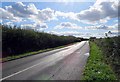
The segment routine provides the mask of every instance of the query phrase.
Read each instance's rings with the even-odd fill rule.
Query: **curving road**
[[[42,53],[32,56],[30,56],[15,60],[3,63],[2,64],[2,78],[0,80],[79,80],[81,79],[85,64],[86,64],[87,59],[89,55],[89,42],[87,41],[83,41],[78,43],[77,43],[73,45],[63,48],[50,51]]]

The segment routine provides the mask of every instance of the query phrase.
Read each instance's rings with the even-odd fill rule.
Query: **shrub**
[[[2,25],[2,51],[3,57],[12,56],[12,55],[16,55],[28,52],[44,49],[49,48],[51,48],[64,45],[75,42],[79,41],[78,40],[78,39],[73,36],[59,36],[52,34],[50,34],[42,32],[34,31],[35,30],[20,29],[20,27],[15,27],[17,26],[12,27],[10,26]]]

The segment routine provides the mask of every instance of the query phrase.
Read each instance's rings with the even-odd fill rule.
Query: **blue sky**
[[[27,29],[35,29],[39,31],[44,31],[49,33],[53,33],[59,35],[73,35],[77,37],[88,37],[88,38],[93,36],[100,37],[104,37],[104,33],[109,31],[109,30],[115,33],[117,32],[118,24],[117,26],[118,21],[117,12],[118,11],[116,6],[118,6],[119,5],[115,3],[117,2],[105,2],[105,3],[101,1],[102,2],[95,1],[97,2],[2,2],[2,7],[0,10],[2,13],[2,17],[1,19],[3,24],[15,25],[20,26]],[[113,6],[113,8],[110,7]]]

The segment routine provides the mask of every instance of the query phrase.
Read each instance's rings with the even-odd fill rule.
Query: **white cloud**
[[[2,15],[2,19],[13,19],[13,15],[14,14],[10,13],[2,8],[0,8],[0,12],[1,10],[0,15],[1,17]]]
[[[80,12],[80,13],[77,14],[78,19],[81,20],[86,20],[94,22],[96,22],[96,20],[100,20],[100,11],[97,10],[99,9],[93,8],[88,9],[90,10],[85,10]]]
[[[51,31],[47,33],[49,33],[59,35],[63,35],[67,36],[72,35],[73,36],[86,38],[95,37],[100,38],[101,37],[105,37],[105,34],[103,33],[96,33],[84,32],[86,33],[75,31],[65,31],[61,32],[55,31]]]
[[[106,29],[108,28],[104,25],[97,25],[99,26],[94,25],[96,26],[85,26],[85,29],[89,30],[93,30],[102,29]]]
[[[61,32],[61,34],[66,35],[72,35],[76,36],[77,35],[81,35],[81,33],[76,31],[68,31],[64,32]]]
[[[117,18],[118,16],[118,10],[120,6],[119,4],[118,6],[118,1],[116,0],[117,1],[111,0],[113,1],[109,0],[110,1],[106,0],[97,0],[94,5],[89,8],[90,9],[83,10],[78,13],[71,12],[67,12],[55,11],[49,8],[41,9],[43,10],[37,9],[35,5],[31,3],[27,5],[23,4],[22,2],[18,2],[12,5],[8,6],[6,6],[6,9],[0,8],[0,16],[2,16],[2,19],[8,19],[8,20],[16,22],[17,21],[21,21],[23,19],[24,21],[25,17],[27,19],[29,19],[33,21],[38,25],[40,24],[40,25],[51,20],[56,20],[58,16],[59,17],[68,18],[72,20],[74,20],[85,23],[90,24],[105,23],[112,18]],[[68,22],[64,23],[66,22],[62,23],[61,24],[56,26],[55,28],[66,28],[77,29],[81,29],[81,27],[73,23]],[[94,29],[104,29],[104,27],[100,26],[95,26],[97,27],[91,26],[87,27],[84,28],[88,29],[86,28],[91,29],[89,28]],[[111,27],[109,26],[109,28],[113,28]]]
[[[113,21],[115,22],[113,23],[118,23],[118,19]]]
[[[118,35],[120,36],[120,32],[118,30],[115,30],[111,31],[113,36],[117,36],[115,35],[119,36]]]
[[[107,33],[108,38],[109,37],[120,36],[120,32],[117,30],[110,30],[104,33],[105,35]]]
[[[67,28],[70,29],[81,29],[83,28],[74,23],[67,22],[63,22],[53,28],[58,29]]]
[[[38,14],[38,11],[34,4],[30,3],[32,4],[25,5],[21,2],[18,2],[10,6],[6,6],[6,10],[9,12],[11,12],[14,16],[19,17],[23,17],[21,18],[26,17],[24,18],[29,17],[31,16],[29,15],[34,15]]]
[[[51,31],[47,33],[49,33],[59,35],[63,35],[67,36],[71,35],[78,36],[83,34],[77,31],[69,31],[59,32],[55,31]]]
[[[79,36],[79,37],[90,38],[90,37],[94,37],[101,38],[105,36],[104,33],[97,33],[85,32],[87,33],[82,33],[84,34]]]
[[[77,18],[80,20],[85,20],[94,24],[94,23],[98,22],[102,22],[102,23],[107,21],[108,20],[112,18],[117,18],[118,16],[118,3],[115,1],[110,2],[112,1],[106,1],[105,3],[105,0],[97,0],[95,4],[88,9],[86,10],[84,10],[77,14]]]
[[[44,29],[47,29],[48,27],[46,23],[42,23],[40,24],[36,24],[36,29],[42,29],[40,30]]]
[[[0,23],[2,23],[2,19],[0,19]]]
[[[85,29],[89,29],[87,30],[91,29],[93,30],[96,29],[98,28],[95,26],[85,26]]]
[[[35,25],[33,24],[22,24],[21,27],[23,29],[35,29]]]
[[[55,14],[57,17],[68,18],[74,20],[79,20],[76,18],[76,14],[73,12],[67,12],[67,13],[59,11],[56,11]]]
[[[14,17],[14,15],[6,10],[2,8],[0,8],[0,13],[1,19],[7,19],[13,21],[20,21],[20,19],[16,17]]]
[[[14,25],[13,22],[7,22],[3,24],[8,25],[12,25],[13,26]]]
[[[116,24],[109,26],[108,27],[109,30],[113,30],[118,29],[118,24],[116,22]]]
[[[113,30],[118,29],[118,24],[116,22],[116,24],[109,26],[111,25],[100,25],[90,26],[86,26],[85,29],[87,29],[90,30],[88,29],[95,30],[100,29],[109,30]]]
[[[47,9],[39,10],[38,9],[38,14],[37,15],[33,15],[32,17],[35,21],[39,23],[48,21],[53,20],[57,19],[56,18],[55,13],[54,15],[54,10],[53,10],[49,8],[45,8]]]
[[[48,31],[47,33],[59,35],[63,35],[68,36],[70,35],[78,37],[90,38],[91,37],[104,38],[105,37],[105,33],[108,33],[108,31],[112,31],[110,32],[113,33],[108,35],[111,37],[120,35],[119,31],[117,30],[119,29],[110,29],[106,28],[106,32],[95,32],[97,33],[93,32],[94,33],[87,31],[89,32],[85,32],[73,31]],[[107,26],[106,25],[106,27],[107,27]],[[104,27],[103,26],[103,28],[104,28]]]
[[[56,11],[56,16],[59,16],[64,18],[68,18],[70,19],[79,21],[84,23],[91,24],[95,24],[93,25],[100,23],[105,23],[112,18],[117,18],[118,16],[118,10],[120,6],[120,5],[119,5],[117,0],[116,1],[112,0],[97,0],[93,6],[90,6],[90,8],[85,10],[83,10],[78,13],[70,12],[66,12],[66,13],[64,12]]]
[[[24,29],[32,29],[40,31],[41,30],[48,28],[47,24],[45,23],[38,24],[34,23],[36,24],[25,24],[21,25],[21,28]]]
[[[97,0],[93,6],[90,6],[90,8],[85,10],[83,10],[78,13],[70,12],[66,12],[56,11],[55,14],[58,18],[59,16],[64,18],[68,18],[72,20],[76,20],[87,24],[92,24],[94,25],[100,23],[105,23],[112,18],[117,18],[118,16],[118,10],[119,8],[117,7],[120,7],[120,5],[119,5],[117,0],[116,1],[112,0]]]
[[[21,19],[30,19],[36,22],[37,23],[42,23],[48,21],[57,19],[55,15],[55,11],[49,8],[46,8],[41,10],[37,9],[35,5],[31,3],[27,4],[29,5],[24,5],[22,2],[18,2],[14,4],[9,6],[5,6],[5,9],[1,8],[0,9],[1,12],[0,15],[2,14],[2,19],[7,19],[11,21],[11,20],[16,19],[20,20]]]

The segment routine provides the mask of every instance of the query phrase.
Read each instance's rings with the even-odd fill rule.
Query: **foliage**
[[[84,73],[84,77],[83,80],[116,80],[116,78],[113,72],[109,66],[110,65],[108,65],[103,61],[105,60],[101,51],[97,45],[95,43],[91,42],[90,43],[90,49],[91,47],[90,51],[90,55],[87,62]]]
[[[103,38],[99,39],[97,39],[94,41],[100,48],[104,54],[104,56],[106,59],[106,63],[110,65],[114,71],[118,79],[120,79],[120,36],[116,37],[108,38],[110,37],[106,38],[101,39]]]
[[[18,55],[8,56],[4,58],[0,59],[2,62],[7,62],[8,61],[17,59],[22,58],[28,56],[30,56],[35,55],[40,53],[45,52],[56,49],[62,48],[66,46],[68,45],[65,45],[65,46],[61,46],[53,48],[50,48],[42,50],[34,51],[21,54]]]
[[[52,48],[64,45],[75,42],[79,41],[76,37],[70,36],[58,36],[53,34],[43,33],[45,32],[40,32],[32,30],[22,29],[19,27],[14,26],[14,27],[3,25],[2,26],[2,51],[3,57],[13,56],[16,55],[29,52],[36,51],[49,48]]]

